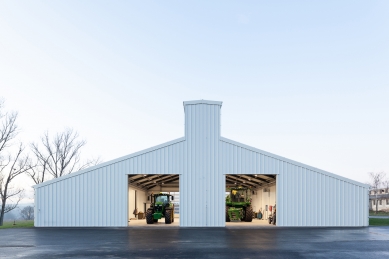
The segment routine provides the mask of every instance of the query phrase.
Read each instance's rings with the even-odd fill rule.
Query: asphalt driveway
[[[389,258],[389,227],[371,227],[367,228],[278,228],[256,229],[212,228],[164,228],[146,229],[138,228],[134,229],[124,228],[48,228],[6,229],[0,230],[0,258],[158,258]]]

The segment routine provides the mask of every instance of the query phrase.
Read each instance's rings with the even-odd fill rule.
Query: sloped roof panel
[[[316,168],[296,161],[265,151],[246,145],[232,140],[227,138],[221,137],[220,136],[220,141],[246,149],[266,156],[297,166],[305,168],[315,172],[323,174],[331,177],[357,185],[368,189],[369,185],[365,184],[343,177],[339,175],[335,174]]]

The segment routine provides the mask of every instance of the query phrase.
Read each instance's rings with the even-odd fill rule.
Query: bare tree
[[[25,220],[33,220],[34,218],[34,208],[31,206],[27,206],[23,208],[20,213],[22,218]]]
[[[0,99],[0,118],[1,122],[0,131],[0,166],[2,166],[4,157],[4,152],[6,148],[10,147],[12,139],[13,140],[14,139],[18,132],[18,128],[16,124],[17,116],[19,115],[15,112],[2,114],[2,110],[4,106],[4,102]]]
[[[26,174],[37,184],[41,183],[46,180],[45,179],[47,163],[47,161],[41,161],[40,159],[36,159],[36,161],[34,164],[30,169],[26,171]]]
[[[87,167],[95,165],[100,162],[100,158],[88,160],[84,163],[82,163],[80,158],[81,150],[86,144],[86,140],[79,140],[79,134],[72,129],[65,129],[63,132],[57,133],[52,139],[47,131],[41,139],[40,144],[34,143],[31,144],[31,149],[35,156],[36,160],[35,167],[32,167],[27,173],[37,185],[38,184],[48,179],[48,177],[57,178],[70,173],[87,168]]]
[[[4,153],[12,145],[12,141],[18,133],[18,128],[16,122],[18,116],[17,112],[7,113],[3,113],[4,102],[0,99],[0,171],[0,226],[3,225],[4,214],[11,211],[16,208],[17,205],[22,197],[23,191],[22,189],[14,188],[12,185],[12,181],[19,175],[24,172],[24,169],[28,162],[28,158],[21,158],[23,147],[20,143],[19,149],[15,157]]]
[[[15,157],[9,155],[7,159],[3,159],[3,163],[0,169],[0,226],[3,226],[4,214],[13,210],[17,207],[20,201],[23,197],[24,191],[23,189],[12,186],[12,181],[18,176],[26,172],[30,167],[29,161],[30,161],[28,157],[22,157],[24,149],[21,143]]]
[[[389,178],[387,178],[383,181],[383,185],[385,189],[386,187],[386,192],[389,192]]]
[[[376,207],[375,214],[377,213],[378,209],[378,188],[380,188],[383,182],[384,176],[385,178],[385,173],[383,172],[373,173],[375,172],[369,172],[370,183],[371,189],[375,191],[375,201]]]

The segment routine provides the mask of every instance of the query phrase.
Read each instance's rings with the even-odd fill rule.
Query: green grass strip
[[[32,220],[23,220],[21,221],[15,221],[15,225],[14,226],[14,221],[5,221],[3,224],[3,226],[0,226],[0,229],[17,228],[25,228],[34,227],[34,221]]]
[[[372,226],[389,226],[389,218],[383,218],[385,219],[379,218],[369,218],[369,225]]]

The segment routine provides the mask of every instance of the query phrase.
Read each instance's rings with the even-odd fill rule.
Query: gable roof
[[[62,180],[82,174],[110,165],[129,159],[152,151],[172,145],[173,145],[180,142],[185,141],[185,137],[183,137],[158,145],[154,146],[150,148],[146,149],[115,159],[93,166],[87,168],[76,172],[61,176],[62,177],[52,179],[39,184],[33,186],[34,189],[42,187],[46,185],[54,183]]]
[[[263,155],[271,157],[275,159],[289,163],[296,166],[302,167],[321,174],[344,181],[366,188],[369,188],[369,185],[361,183],[357,181],[334,174],[327,171],[316,168],[284,157],[241,143],[224,137],[220,137],[220,141],[234,145]],[[100,168],[120,162],[149,152],[175,144],[180,142],[185,141],[185,136],[156,146],[115,159],[82,170],[53,179],[44,182],[33,186],[33,188],[38,188],[72,177],[95,170]]]
[[[307,165],[300,162],[295,161],[275,154],[255,148],[244,144],[239,142],[234,141],[230,139],[222,137],[220,137],[220,141],[222,141],[230,144],[235,145],[248,150],[261,154],[289,163],[296,166],[302,167],[333,178],[348,182],[365,188],[369,188],[369,184],[364,184],[360,182],[335,174],[316,168],[312,166]]]
[[[222,106],[222,102],[221,101],[217,101],[203,100],[196,100],[192,101],[187,101],[183,102],[184,107],[186,105],[206,104],[213,105],[217,105]]]

